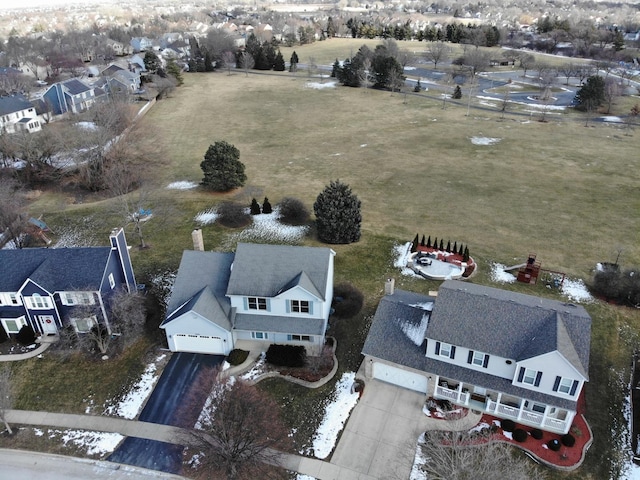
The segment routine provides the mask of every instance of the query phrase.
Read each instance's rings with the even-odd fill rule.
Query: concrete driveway
[[[461,430],[470,428],[478,422],[480,416],[470,413],[463,419],[453,422],[432,419],[424,415],[422,411],[425,395],[376,380],[368,380],[361,399],[353,410],[331,459],[330,463],[342,467],[339,480],[369,480],[373,479],[396,480],[405,480],[409,478],[415,454],[417,439],[423,431],[436,429]]]

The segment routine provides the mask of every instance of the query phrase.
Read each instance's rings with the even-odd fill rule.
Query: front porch
[[[437,399],[445,399],[455,404],[502,418],[510,419],[522,424],[561,434],[567,433],[571,426],[575,412],[560,408],[490,390],[443,377],[436,377],[436,383],[434,389],[433,397]]]

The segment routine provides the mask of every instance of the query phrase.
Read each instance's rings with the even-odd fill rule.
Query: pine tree
[[[605,81],[601,76],[597,75],[589,76],[586,82],[577,92],[575,97],[577,104],[577,108],[581,110],[590,111],[595,109],[602,104],[605,98]]]
[[[265,214],[271,214],[273,210],[272,211],[272,207],[267,197],[265,197],[263,202],[262,209],[262,213]]]
[[[299,63],[299,59],[297,54],[294,50],[290,58],[290,66],[289,71],[292,72],[296,72],[297,70],[297,64]]]
[[[451,244],[449,239],[446,247],[446,252],[450,253],[451,251]]]
[[[321,241],[333,244],[346,244],[359,241],[361,234],[361,202],[351,190],[348,185],[337,180],[331,182],[318,196],[314,204],[314,212],[316,216],[316,221],[318,236]]]
[[[458,84],[455,88],[453,93],[452,96],[453,99],[460,99],[462,98],[462,94],[461,89],[459,85]]]
[[[214,191],[227,191],[240,186],[244,185],[246,180],[245,167],[243,163],[239,161],[240,152],[235,146],[223,141],[218,141],[210,145],[200,165],[204,173],[204,177],[201,183],[204,187]]]
[[[461,242],[458,252],[459,255],[463,255],[463,245]]]
[[[419,242],[419,234],[416,234],[416,235],[412,243],[411,252],[416,252]]]
[[[257,215],[261,213],[261,209],[260,206],[255,198],[252,198],[251,204],[250,207],[250,214],[253,215]]]
[[[423,234],[421,240],[420,244],[421,246],[425,246],[425,237]]]
[[[274,68],[273,66],[274,71],[285,71],[286,68],[284,59],[280,51],[279,49],[274,60]]]
[[[469,254],[469,249],[466,247],[465,247],[463,255],[463,261],[466,262],[468,261],[470,257]]]
[[[437,250],[438,248],[438,240],[436,236],[434,239],[433,246],[433,248]]]
[[[453,253],[457,253],[457,241],[455,241],[454,244],[452,251]]]
[[[207,72],[212,72],[215,70],[214,65],[214,60],[212,56],[209,52],[205,52],[204,63],[204,71]]]
[[[161,66],[160,60],[156,54],[152,51],[147,51],[143,59],[144,65],[147,72],[151,73],[155,73]]]
[[[431,248],[432,244],[431,246],[431,238],[429,235],[426,246],[430,248]]]
[[[332,17],[330,15],[327,20],[326,34],[327,38],[332,38],[335,36],[336,32],[336,28]]]
[[[182,85],[184,82],[181,69],[173,59],[170,59],[167,64],[167,73],[175,78],[178,86]]]
[[[419,92],[423,89],[422,88],[419,78],[414,88],[414,92]]]
[[[333,78],[337,78],[338,74],[339,69],[340,71],[340,63],[337,58],[334,63],[333,63],[331,75],[329,75]]]
[[[445,250],[444,249],[443,239],[440,239],[439,246],[439,250],[441,251]]]

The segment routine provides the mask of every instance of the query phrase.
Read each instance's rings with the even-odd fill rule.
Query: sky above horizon
[[[0,0],[0,10],[8,10],[30,8],[37,7],[56,6],[78,4],[97,4],[114,3],[114,0]]]

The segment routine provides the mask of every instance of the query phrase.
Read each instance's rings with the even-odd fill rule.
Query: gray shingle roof
[[[429,338],[520,361],[557,350],[565,356],[584,377],[588,379],[591,319],[583,307],[571,304],[459,281],[445,281],[440,288],[427,333]]]
[[[246,314],[236,314],[234,325],[235,330],[259,331],[296,334],[315,335],[324,335],[324,319],[281,316]]]
[[[5,115],[22,111],[30,108],[34,108],[32,104],[22,95],[13,95],[9,96],[4,96],[0,97],[0,115]]]
[[[435,301],[435,306],[431,315],[427,329],[427,337],[433,338],[432,329],[435,317],[441,305],[443,287],[456,290],[459,284],[473,289],[475,285],[453,281],[444,283],[438,293],[437,299],[397,289],[393,295],[386,295],[381,299],[361,353],[420,371],[433,373],[486,388],[512,394],[520,397],[553,405],[561,408],[576,409],[576,401],[564,399],[515,386],[507,379],[433,359],[425,357],[425,344],[417,346],[402,328],[408,324],[419,325],[423,320],[425,312],[418,304]],[[586,348],[587,361],[589,350],[590,320],[585,312],[586,318],[579,317],[579,325],[571,325],[578,333],[578,340],[571,336],[578,348]],[[473,337],[473,333],[464,331],[468,325],[457,326],[453,321],[446,328],[467,339]],[[499,354],[490,346],[476,349],[489,353]],[[448,343],[459,345],[466,345],[449,339]],[[511,296],[513,292],[504,292],[507,298]],[[559,335],[564,340],[565,334],[561,331]],[[567,328],[567,336],[574,334]],[[582,343],[586,336],[587,340],[586,347]],[[572,360],[570,354],[565,354],[568,360]],[[484,292],[487,287],[482,287],[479,291]],[[456,299],[465,302],[465,297]]]
[[[229,314],[231,308],[229,299],[225,295],[226,289],[234,254],[230,253],[190,251],[184,251],[178,272],[167,308],[168,318],[162,323],[165,324],[187,311],[192,309],[225,328],[230,329]]]
[[[71,95],[76,95],[91,90],[91,87],[86,85],[78,79],[73,78],[62,82],[63,85],[66,89]]]
[[[97,290],[100,285],[111,249],[110,247],[80,247],[76,248],[49,249],[45,248],[8,250],[0,250],[0,292],[16,292],[28,277],[50,292],[70,290],[79,290],[88,289]]]
[[[270,245],[239,243],[237,249],[227,291],[227,295],[234,295],[268,297],[274,297],[292,287],[298,285],[324,301],[329,271],[328,267],[333,251],[328,248]]]

